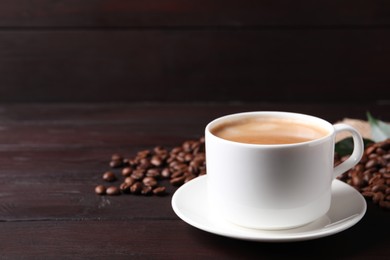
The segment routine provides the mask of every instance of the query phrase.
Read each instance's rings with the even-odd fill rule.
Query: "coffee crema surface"
[[[321,138],[327,135],[328,131],[311,123],[300,121],[295,119],[279,118],[251,117],[247,118],[243,118],[222,123],[212,128],[211,133],[223,139],[236,142],[252,144],[291,144],[305,142]]]

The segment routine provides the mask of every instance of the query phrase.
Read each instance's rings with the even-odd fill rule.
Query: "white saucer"
[[[227,221],[217,215],[211,213],[208,207],[208,201],[206,185],[207,175],[196,178],[180,187],[173,196],[172,201],[172,206],[174,211],[182,220],[195,227],[208,232],[219,235],[239,239],[246,240],[270,242],[278,242],[297,241],[313,239],[331,235],[342,231],[356,224],[364,215],[366,211],[366,202],[362,195],[352,187],[342,181],[334,180],[332,186],[332,203],[330,209],[326,215],[306,225],[297,228],[281,230],[269,230],[251,229],[238,226]]]

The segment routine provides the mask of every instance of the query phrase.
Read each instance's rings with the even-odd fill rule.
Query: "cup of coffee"
[[[229,115],[214,120],[207,125],[205,131],[208,196],[211,209],[227,220],[238,225],[249,228],[268,229],[284,229],[296,227],[309,223],[326,214],[330,207],[331,201],[331,184],[336,177],[356,165],[361,158],[364,150],[362,137],[357,130],[350,126],[343,124],[332,124],[317,117],[297,113],[283,112],[248,112]],[[344,131],[352,133],[354,149],[350,157],[340,165],[334,167],[335,134]]]

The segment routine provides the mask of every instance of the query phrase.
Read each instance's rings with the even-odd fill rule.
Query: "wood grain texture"
[[[0,101],[17,102],[58,102],[62,101],[81,102],[155,101],[163,102],[186,101],[194,102],[205,101],[247,101],[342,102],[346,100],[353,102],[388,100],[390,96],[390,78],[387,67],[390,56],[390,31],[386,29],[338,30],[308,30],[292,29],[290,30],[189,30],[72,31],[46,31],[0,32],[0,54],[2,58],[0,64]]]
[[[385,259],[389,251],[387,245],[388,241],[386,229],[375,230],[368,228],[369,222],[365,221],[371,216],[366,216],[360,224],[342,233],[316,240],[293,243],[261,243],[236,240],[218,236],[201,231],[189,226],[183,222],[171,219],[159,220],[109,220],[54,222],[43,221],[29,222],[12,222],[2,223],[2,233],[9,234],[9,238],[0,244],[1,255],[11,258],[26,257],[28,251],[29,258],[70,258],[74,259],[97,258],[101,259],[109,257],[120,258],[151,259],[200,259],[213,259],[217,258],[232,259],[251,259],[255,258],[270,259],[290,257],[295,258],[308,258],[317,257],[320,251],[322,257],[364,259],[371,257],[375,259]],[[363,234],[377,239],[357,239]],[[383,217],[378,219],[383,223],[388,220]],[[373,222],[375,218],[370,218]]]
[[[390,34],[390,3],[382,0],[305,1],[298,3],[290,0],[270,1],[189,1],[167,0],[126,1],[116,0],[56,1],[51,0],[13,1],[8,0],[0,2],[0,102],[133,102],[222,101],[335,102],[375,102],[379,100],[389,100],[390,95],[387,65],[390,58],[389,48]]]
[[[0,27],[91,27],[95,28],[110,27],[147,27],[226,26],[230,27],[255,26],[337,26],[390,26],[389,10],[390,6],[389,1],[379,0],[372,1],[368,0],[355,1],[351,0],[339,1],[329,1],[323,0],[314,2],[306,0],[298,3],[290,0],[242,1],[232,0],[224,1],[220,0],[210,1],[170,0],[166,1],[152,0],[139,1],[107,0],[64,1],[42,0],[21,0],[17,1],[5,0],[0,3]]]
[[[384,259],[389,255],[388,214],[369,201],[367,215],[354,227],[336,235],[312,241],[277,244],[245,242],[213,235],[196,229],[186,224],[177,217],[171,208],[170,201],[175,188],[167,184],[170,193],[164,197],[121,196],[117,197],[99,196],[94,193],[95,184],[103,184],[101,174],[109,169],[108,162],[112,153],[121,153],[127,157],[133,156],[141,149],[150,149],[159,144],[169,148],[180,145],[184,140],[200,138],[207,122],[219,116],[231,113],[255,110],[282,110],[313,114],[333,122],[346,117],[364,119],[366,110],[385,121],[390,121],[389,104],[307,104],[265,103],[259,102],[243,104],[192,104],[174,103],[152,104],[28,104],[0,105],[0,246],[1,258],[7,259],[24,258],[34,259],[51,258],[70,258],[74,259],[97,258],[149,258],[168,259],[199,258],[220,259],[251,258],[312,257],[322,255],[329,258]]]

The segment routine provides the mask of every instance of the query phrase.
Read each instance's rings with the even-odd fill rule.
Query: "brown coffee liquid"
[[[211,129],[211,133],[219,137],[230,141],[253,144],[288,144],[299,143],[317,139],[322,137],[328,134],[328,131],[315,125],[293,119],[269,118],[263,118],[253,117],[228,122],[218,125]]]

